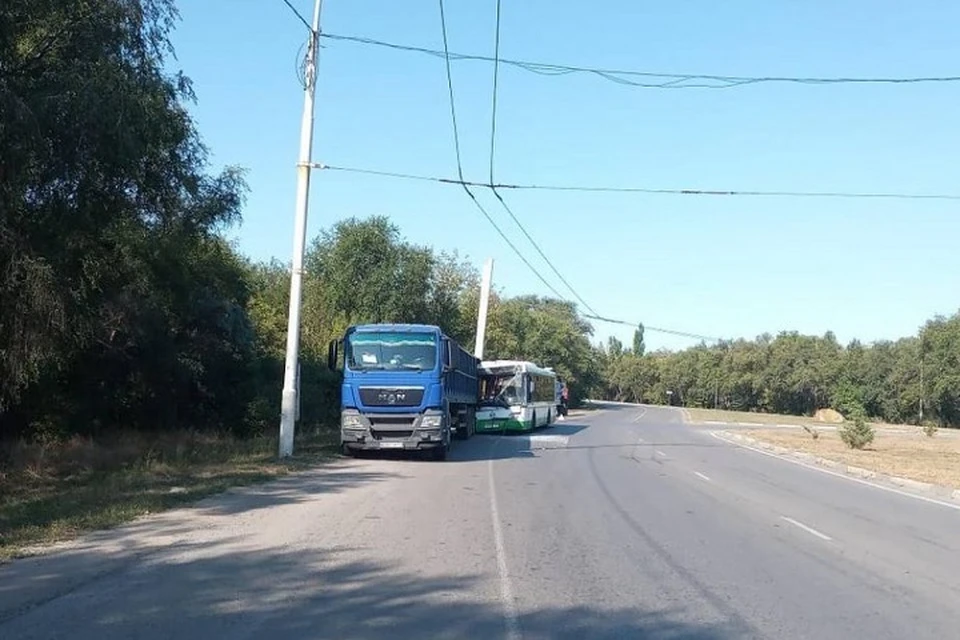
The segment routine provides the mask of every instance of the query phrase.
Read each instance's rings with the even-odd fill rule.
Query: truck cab
[[[445,459],[454,437],[470,437],[475,429],[475,414],[479,391],[477,379],[477,360],[435,326],[410,324],[371,324],[349,327],[342,340],[331,342],[329,356],[331,368],[337,368],[342,358],[343,380],[341,391],[341,450],[348,455],[371,450],[424,451],[439,459]]]

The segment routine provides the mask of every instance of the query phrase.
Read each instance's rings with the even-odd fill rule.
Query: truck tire
[[[474,409],[467,409],[465,413],[464,439],[470,439],[476,432],[476,415]]]
[[[455,414],[451,413],[450,418],[451,425],[456,425],[456,427],[453,431],[454,437],[458,440],[466,440],[469,436],[467,430],[467,421],[465,411],[459,411]]]

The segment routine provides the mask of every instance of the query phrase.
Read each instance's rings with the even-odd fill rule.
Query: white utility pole
[[[296,198],[295,221],[285,364],[279,442],[279,457],[289,457],[293,452],[295,424],[298,417],[300,323],[302,291],[303,265],[305,248],[314,118],[314,99],[316,83],[316,67],[319,45],[319,25],[322,0],[316,0],[314,9],[310,39],[308,46],[304,76],[304,106],[302,115],[299,160],[297,166],[298,178]]]
[[[483,359],[485,339],[485,333],[488,310],[489,299],[493,270],[493,259],[489,258],[485,263],[482,276],[477,325],[475,351],[475,357],[479,359]]]

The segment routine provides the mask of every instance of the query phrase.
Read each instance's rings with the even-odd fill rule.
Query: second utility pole
[[[319,44],[319,25],[322,0],[316,0],[314,10],[304,74],[304,105],[302,118],[296,199],[295,221],[285,362],[279,441],[279,454],[281,458],[290,456],[293,452],[295,424],[297,419],[299,399],[299,386],[298,381],[303,265],[305,248],[314,118],[314,99],[316,83],[316,66]]]

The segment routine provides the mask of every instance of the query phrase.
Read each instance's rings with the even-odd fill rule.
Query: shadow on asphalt
[[[468,440],[460,440],[454,441],[446,462],[441,464],[517,458],[534,458],[539,450],[567,448],[567,439],[588,428],[587,424],[571,422],[563,422],[530,432],[520,433],[489,433],[479,434]],[[371,452],[361,453],[360,459],[369,459],[416,462],[427,464],[439,464],[428,459],[426,454],[417,452],[385,451]]]
[[[201,502],[191,507],[205,513],[220,515],[230,515],[283,505],[310,501],[318,494],[339,492],[372,482],[403,479],[401,474],[359,470],[328,465],[323,465],[315,471],[287,476],[258,486],[253,489],[242,489],[217,496],[215,500]]]
[[[0,637],[52,637],[59,634],[78,640],[179,638],[183,640],[241,636],[250,638],[388,640],[411,638],[505,638],[504,610],[498,601],[478,600],[475,594],[484,591],[490,576],[424,576],[404,572],[395,565],[358,560],[356,549],[237,552],[215,542],[202,549],[178,550],[174,557],[156,556],[149,562],[132,563],[118,571],[75,586],[67,593],[0,621]],[[650,611],[637,608],[612,609],[585,602],[572,606],[546,604],[521,611],[518,621],[522,638],[567,640],[629,638],[723,640],[743,637],[743,630],[722,624],[687,621],[695,617],[681,608]],[[102,560],[97,552],[89,551],[85,561],[96,564]],[[45,580],[58,580],[64,576],[46,574]]]
[[[571,437],[587,429],[589,425],[581,423],[566,422],[561,424],[556,423],[548,427],[525,433],[512,433],[506,432],[502,434],[486,433],[464,442],[458,442],[451,452],[450,460],[454,462],[466,462],[482,460],[492,460],[526,458],[535,458],[540,453],[546,450],[567,448]]]

